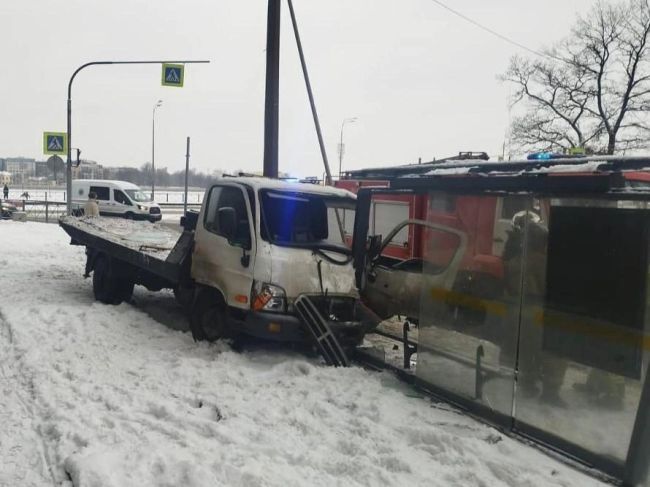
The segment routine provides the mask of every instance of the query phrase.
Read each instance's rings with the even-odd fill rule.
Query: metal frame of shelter
[[[362,285],[368,256],[367,246],[370,210],[373,196],[427,194],[432,190],[457,195],[519,195],[539,197],[569,197],[613,200],[617,199],[650,202],[650,181],[648,188],[630,188],[625,186],[624,171],[650,171],[650,157],[629,157],[600,156],[549,160],[501,162],[448,161],[433,168],[428,173],[399,177],[389,177],[403,172],[386,168],[382,178],[390,181],[390,188],[359,188],[352,247],[358,287]],[[521,421],[514,416],[498,412],[485,405],[422,379],[405,370],[391,367],[404,379],[422,390],[457,406],[470,414],[498,427],[503,431],[524,437],[615,478],[625,486],[633,486],[648,481],[648,460],[647,453],[650,449],[650,366],[646,367],[643,385],[625,462],[622,464],[606,456],[597,454],[580,445]],[[456,169],[458,173],[436,174],[435,168]],[[386,363],[379,364],[376,358],[364,355],[363,359],[385,367]]]

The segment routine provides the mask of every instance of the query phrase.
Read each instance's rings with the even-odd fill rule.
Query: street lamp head
[[[163,100],[159,99],[156,103],[155,106],[156,108],[162,106]]]

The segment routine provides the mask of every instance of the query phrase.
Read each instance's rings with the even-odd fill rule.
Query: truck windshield
[[[151,197],[147,194],[140,190],[124,190],[127,194],[133,201],[138,202],[147,202],[151,201]]]
[[[261,218],[261,235],[263,239],[278,245],[295,247],[316,248],[348,253],[347,241],[351,239],[354,217],[355,202],[353,198],[338,197],[316,194],[267,190],[260,190]]]

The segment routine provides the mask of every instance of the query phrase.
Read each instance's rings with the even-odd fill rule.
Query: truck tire
[[[176,301],[184,310],[188,311],[192,309],[192,305],[194,289],[193,287],[187,287],[180,284],[172,290]]]
[[[209,290],[204,289],[198,291],[196,298],[190,312],[190,327],[194,341],[206,341],[213,342],[226,335],[226,313],[224,299],[218,294]]]
[[[105,304],[120,304],[121,302],[131,300],[134,285],[132,281],[124,278],[115,277],[109,258],[101,255],[96,260],[94,264],[93,277],[93,290],[95,299]]]

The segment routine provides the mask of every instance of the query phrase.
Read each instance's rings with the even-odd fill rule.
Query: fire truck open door
[[[357,283],[358,288],[366,304],[382,319],[397,315],[417,320],[420,312],[420,298],[423,291],[435,289],[452,290],[463,257],[467,247],[467,235],[462,231],[440,224],[417,219],[407,219],[399,223],[385,236],[377,235],[368,237],[372,190],[366,191],[361,190],[358,197],[353,245]],[[443,265],[428,262],[422,258],[403,260],[390,259],[382,256],[383,251],[403,228],[414,225],[422,227],[424,231],[420,234],[441,235],[456,237],[457,245],[450,259]]]

